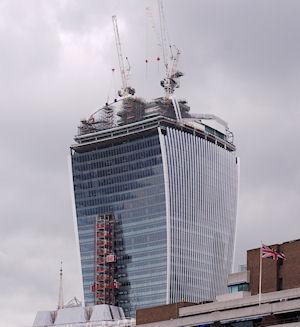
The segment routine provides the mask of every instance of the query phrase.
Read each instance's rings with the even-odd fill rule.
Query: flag
[[[270,258],[275,261],[277,261],[279,259],[286,260],[286,256],[281,252],[277,252],[277,251],[273,249],[268,246],[264,245],[262,245],[261,250],[261,254],[262,258]]]

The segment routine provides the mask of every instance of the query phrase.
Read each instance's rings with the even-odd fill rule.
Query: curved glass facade
[[[127,316],[135,316],[136,308],[146,307],[182,301],[198,302],[214,298],[218,294],[226,292],[226,276],[231,270],[234,244],[238,185],[238,166],[233,144],[229,152],[224,141],[220,147],[221,140],[212,142],[205,132],[197,132],[168,124],[160,124],[158,119],[158,124],[154,125],[134,125],[135,130],[131,132],[126,126],[122,127],[127,137],[119,136],[121,128],[114,130],[114,135],[107,137],[108,131],[100,140],[97,133],[86,135],[86,141],[72,148],[72,169],[85,301],[86,305],[95,303],[95,296],[91,289],[95,279],[95,221],[98,214],[113,214],[116,220],[115,250],[117,257],[117,278],[120,285],[117,295],[117,305],[122,306]]]
[[[168,196],[167,202],[169,243],[168,278],[168,296],[171,303],[182,301],[198,302],[215,298],[216,294],[226,293],[226,279],[231,270],[233,255],[237,205],[238,179],[237,161],[234,153],[204,139],[189,133],[172,128],[166,128],[160,135],[163,157],[166,162],[165,169],[168,190],[166,192]]]

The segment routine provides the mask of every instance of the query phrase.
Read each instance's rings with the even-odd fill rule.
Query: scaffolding
[[[117,291],[120,285],[116,278],[116,268],[117,258],[114,247],[115,229],[115,219],[113,214],[106,214],[102,215],[97,215],[95,222],[95,277],[94,284],[90,287],[95,296],[95,304],[106,304],[115,305],[117,301],[116,300]]]
[[[183,118],[189,118],[190,116],[189,112],[190,108],[185,100],[177,100],[178,106],[176,109],[174,106],[174,102],[173,104],[172,99],[161,98],[157,98],[157,99],[147,103],[145,110],[145,117],[148,117],[154,115],[159,115],[167,117],[178,120],[178,113],[179,111],[179,115]],[[177,115],[176,113],[177,110]]]
[[[184,118],[189,118],[192,116],[189,114],[190,108],[185,100],[178,100],[178,105],[175,109],[172,99],[166,98],[158,98],[149,102],[137,97],[128,97],[106,105],[95,112],[87,119],[82,119],[80,124],[78,127],[78,136],[100,131],[140,121],[146,118],[159,115],[171,118],[175,120],[180,120],[179,117]]]
[[[127,124],[141,120],[142,120],[145,115],[145,111],[146,103],[145,101],[139,98],[128,97],[128,98],[123,99],[122,103],[122,107],[120,111],[116,114],[122,119],[118,122],[121,124]]]
[[[114,107],[108,104],[103,107],[99,109],[95,112],[87,119],[83,119],[82,118],[81,123],[78,127],[78,135],[82,135],[99,131],[100,130],[107,129],[111,128],[115,126],[115,120]]]

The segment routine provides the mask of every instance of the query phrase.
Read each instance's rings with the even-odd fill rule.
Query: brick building
[[[284,261],[280,259],[277,262],[270,259],[262,259],[262,293],[272,292],[281,290],[285,290],[293,288],[300,288],[300,239],[298,240],[290,241],[279,244],[275,244],[270,246],[278,252],[283,252],[287,259]],[[258,294],[259,286],[259,280],[260,248],[258,248],[247,251],[247,270],[250,271],[250,283],[249,288],[252,295]]]
[[[193,305],[189,303],[180,303],[152,308],[143,309],[137,311],[137,318],[136,325],[143,327],[184,327],[196,326],[217,327],[253,327],[278,326],[291,327],[300,326],[300,239],[269,246],[274,250],[284,253],[286,257],[285,261],[280,260],[276,261],[269,259],[262,259],[262,294],[260,299],[258,295],[259,283],[260,257],[260,248],[249,250],[247,252],[247,270],[228,275],[228,293],[217,296],[215,302]]]

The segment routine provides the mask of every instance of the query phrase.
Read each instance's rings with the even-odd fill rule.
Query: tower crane
[[[164,12],[163,4],[162,0],[157,0],[158,6],[159,19],[160,31],[161,44],[163,57],[163,60],[166,71],[168,70],[169,58],[169,53],[168,44],[167,33],[166,22]]]
[[[165,69],[165,77],[160,83],[163,88],[164,88],[166,95],[165,94],[166,99],[171,99],[173,105],[177,120],[181,120],[182,118],[179,104],[177,100],[173,95],[175,91],[175,89],[179,87],[179,78],[183,76],[183,73],[178,70],[177,67],[180,55],[180,51],[174,46],[173,47],[176,51],[175,55],[173,54],[172,47],[168,42],[167,33],[166,23],[163,5],[163,0],[157,0],[158,2],[159,20],[160,24],[161,44]]]
[[[176,55],[171,54],[168,64],[166,68],[166,76],[161,82],[161,86],[165,89],[167,98],[171,97],[174,92],[175,92],[175,88],[178,88],[180,84],[179,83],[179,78],[184,74],[178,70],[177,67],[179,59],[180,53],[180,52],[176,47]]]
[[[127,60],[128,67],[129,68],[125,69],[124,59],[123,55],[118,26],[116,14],[112,18],[113,25],[115,37],[116,46],[117,52],[120,71],[121,76],[122,86],[121,90],[118,91],[118,95],[121,97],[125,97],[129,95],[134,95],[135,93],[135,89],[129,86],[128,85],[128,80],[130,68],[129,62],[127,57],[125,57],[126,62]]]

